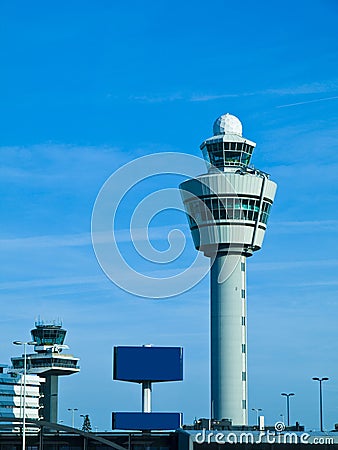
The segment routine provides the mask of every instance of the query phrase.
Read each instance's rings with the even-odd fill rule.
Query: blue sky
[[[26,339],[37,315],[47,319],[62,317],[72,352],[81,358],[81,373],[61,380],[60,419],[72,423],[67,408],[78,407],[81,414],[89,414],[94,426],[110,430],[111,411],[140,409],[140,386],[111,381],[112,346],[119,344],[183,345],[185,352],[185,382],[154,386],[154,410],[183,411],[186,423],[209,414],[209,362],[208,277],[185,294],[166,300],[142,299],[123,292],[106,278],[95,258],[90,239],[90,220],[95,199],[106,179],[123,164],[150,153],[170,151],[200,155],[199,144],[212,134],[212,122],[227,111],[241,118],[244,136],[258,143],[252,162],[279,184],[263,249],[248,262],[249,406],[263,408],[267,422],[274,423],[285,410],[285,401],[279,394],[284,391],[297,393],[291,400],[291,420],[298,420],[310,429],[318,427],[318,388],[311,376],[330,376],[324,391],[325,423],[329,429],[338,419],[337,341],[338,133],[338,34],[337,30],[338,6],[335,0],[267,2],[180,1],[82,1],[27,4],[15,1],[1,3],[1,122],[1,319],[2,341],[0,352],[2,363],[18,352],[10,343],[15,339]],[[168,210],[152,222],[154,245],[163,250],[167,245],[168,227],[179,227],[188,238],[180,268],[196,256],[183,213]],[[158,176],[135,189],[134,204],[155,189],[177,186],[182,177]],[[119,216],[120,246],[127,259],[134,260],[127,232],[132,203],[125,205]],[[152,269],[168,273],[172,268],[161,265]],[[255,421],[254,412],[250,412],[250,423]]]

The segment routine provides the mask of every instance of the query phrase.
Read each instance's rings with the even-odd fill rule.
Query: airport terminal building
[[[26,450],[33,450],[167,450],[219,450],[226,448],[239,448],[243,450],[251,449],[264,450],[300,450],[319,445],[320,450],[338,450],[338,433],[332,432],[314,434],[292,431],[286,431],[282,433],[277,433],[265,431],[235,430],[180,430],[164,432],[109,432],[87,433],[64,426],[58,425],[53,425],[54,430],[49,429],[46,422],[40,421],[38,426],[41,427],[39,432],[28,433],[26,439]],[[0,435],[0,450],[22,450],[22,437],[19,432],[13,432],[2,421]],[[31,422],[31,426],[36,426],[36,423]]]

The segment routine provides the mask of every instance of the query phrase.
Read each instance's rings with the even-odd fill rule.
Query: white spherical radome
[[[242,136],[242,125],[239,119],[235,116],[228,113],[225,114],[218,117],[214,123],[213,127],[213,131],[214,135],[231,134]]]

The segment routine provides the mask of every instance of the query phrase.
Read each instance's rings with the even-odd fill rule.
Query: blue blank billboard
[[[182,417],[182,413],[149,413],[127,412],[116,412],[112,414],[112,429],[129,430],[175,430],[181,427]]]
[[[154,382],[177,381],[183,380],[183,348],[179,347],[148,347],[118,346],[114,348],[114,362],[113,379],[122,381],[137,382],[147,381]]]

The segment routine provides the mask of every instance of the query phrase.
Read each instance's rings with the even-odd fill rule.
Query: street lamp
[[[320,378],[316,377],[313,377],[312,380],[319,381],[319,391],[320,409],[320,429],[322,433],[323,431],[323,409],[322,392],[322,382],[325,381],[329,380],[329,378],[327,377]]]
[[[253,411],[256,411],[256,422],[259,427],[258,419],[259,415],[259,411],[260,412],[263,410],[260,408],[252,408]]]
[[[72,428],[74,428],[75,420],[75,416],[74,418],[75,411],[78,411],[78,408],[67,408],[69,409],[67,410],[72,412]]]
[[[26,349],[27,345],[36,345],[37,343],[33,341],[24,342],[22,341],[13,341],[14,346],[15,345],[19,345],[24,347],[24,369],[23,376],[24,380],[23,395],[23,407],[22,428],[22,433],[23,437],[22,442],[22,449],[25,450],[26,448],[26,383],[27,361],[27,353]]]
[[[287,407],[287,426],[290,426],[290,401],[289,403],[290,397],[296,395],[293,393],[281,393],[281,395],[286,397],[287,403],[286,401]]]

